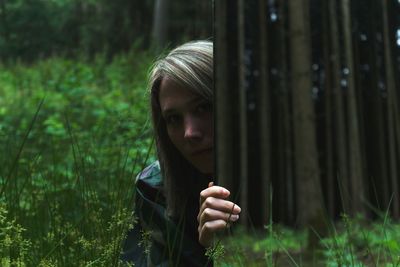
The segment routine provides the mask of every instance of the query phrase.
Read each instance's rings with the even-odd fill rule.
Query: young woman
[[[239,218],[240,207],[227,200],[230,194],[227,189],[213,185],[214,158],[213,106],[213,43],[208,41],[196,41],[184,44],[171,51],[167,56],[156,61],[151,70],[149,84],[153,125],[155,133],[158,161],[150,165],[138,175],[136,185],[136,211],[139,221],[128,235],[124,250],[123,259],[134,262],[138,266],[211,266],[212,262],[205,256],[206,248],[212,245],[214,234]]]

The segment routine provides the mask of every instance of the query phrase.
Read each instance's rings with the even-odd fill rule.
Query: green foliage
[[[343,215],[341,221],[336,224],[329,236],[320,239],[320,248],[315,251],[307,251],[307,231],[289,229],[281,226],[269,225],[266,232],[248,233],[239,228],[234,235],[226,238],[222,242],[225,247],[224,257],[217,258],[216,266],[311,266],[329,266],[333,267],[346,266],[400,266],[400,224],[387,218],[380,221],[371,222],[360,216],[353,218]]]
[[[148,255],[150,253],[151,243],[151,238],[152,232],[150,231],[141,230],[141,239],[138,245],[144,249],[144,252]]]
[[[207,249],[205,254],[209,259],[214,261],[223,259],[223,258],[225,251],[224,245],[223,245],[219,242],[218,241],[215,245],[208,248]]]
[[[93,63],[56,58],[41,61],[31,66],[20,64],[0,67],[0,165],[0,254],[1,266],[123,266],[119,259],[125,232],[135,224],[135,216],[132,212],[135,175],[147,164],[154,159],[146,87],[146,76],[152,55],[133,50],[127,54],[114,57],[110,63],[100,54]]]
[[[400,253],[400,225],[390,221],[376,222],[369,222],[360,216],[353,218],[344,215],[342,219],[342,223],[337,226],[341,231],[329,238],[322,239],[321,242],[326,249],[323,252],[330,266],[363,266],[367,263],[375,264],[379,266],[383,263],[394,264],[398,261],[397,257]]]
[[[129,51],[132,47],[147,49],[150,45],[150,35],[152,31],[154,7],[155,1],[151,0],[133,1],[129,0],[20,0],[0,1],[0,62],[12,62],[16,61],[31,62],[51,56],[66,56],[70,58],[81,58],[92,59],[99,53],[104,53],[107,62],[116,54]],[[169,13],[169,40],[175,43],[193,39],[209,38],[212,34],[212,1],[195,0],[188,3],[184,0],[172,1]]]
[[[282,248],[293,251],[300,251],[303,246],[304,248],[306,241],[306,231],[296,231],[288,228],[284,228],[280,226],[276,226],[270,233],[267,237],[254,243],[253,246],[253,250],[256,252],[262,251],[269,250],[274,252],[282,250]]]
[[[0,28],[0,58],[6,58],[12,55],[17,55],[22,58],[31,59],[32,55],[37,55],[41,53],[49,53],[51,48],[48,41],[46,42],[45,40],[53,37],[55,33],[50,22],[50,14],[49,5],[44,1],[31,1],[15,0],[13,1],[4,1],[0,8],[0,15],[1,19]]]
[[[146,39],[150,32],[152,5],[152,1],[133,1],[119,0],[115,1],[99,0],[84,1],[76,0],[38,0],[34,1],[24,0],[14,0],[10,1],[2,1],[0,5],[0,60],[18,59],[30,62],[34,60],[52,55],[71,55],[78,56],[83,53],[90,56],[103,51],[110,56],[122,51],[126,51],[140,39]]]
[[[0,252],[1,266],[25,266],[25,262],[29,260],[29,255],[30,249],[32,245],[29,240],[24,239],[23,232],[26,230],[14,220],[8,217],[8,211],[3,203],[0,207]]]

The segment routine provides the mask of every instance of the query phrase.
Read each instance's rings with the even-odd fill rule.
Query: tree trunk
[[[4,31],[2,34],[6,43],[9,43],[9,39],[10,33],[8,23],[7,15],[6,0],[0,0],[0,18],[1,22],[3,25]]]
[[[400,140],[396,139],[396,127],[398,124],[398,113],[396,89],[394,77],[393,66],[391,51],[388,20],[388,5],[387,0],[382,0],[383,18],[383,31],[384,51],[385,67],[387,91],[388,109],[387,107],[388,117],[389,148],[389,154],[390,178],[391,184],[393,197],[392,202],[393,215],[395,218],[399,218],[399,203],[398,178],[397,165],[398,167],[398,160],[396,152]]]
[[[350,5],[350,0],[342,0],[341,4],[343,21],[344,44],[345,64],[348,70],[348,84],[347,88],[348,92],[347,100],[348,122],[347,126],[348,130],[348,142],[349,156],[348,160],[349,164],[349,177],[345,177],[345,179],[349,179],[349,185],[350,195],[352,198],[350,202],[350,214],[354,215],[358,212],[364,213],[362,202],[365,193],[362,169],[362,162],[360,140],[359,115],[358,106],[358,102],[355,85],[355,70],[353,60],[352,26],[351,22]]]
[[[287,21],[287,0],[279,0],[277,10],[278,21],[277,22],[277,30],[276,34],[277,38],[277,45],[271,56],[276,56],[277,67],[276,72],[278,76],[278,93],[276,94],[278,99],[278,111],[279,117],[276,119],[281,132],[277,135],[280,141],[278,148],[280,155],[279,160],[279,175],[278,179],[280,191],[275,193],[275,198],[278,199],[277,211],[280,213],[279,216],[284,221],[289,223],[295,221],[295,217],[297,211],[294,198],[296,188],[294,175],[293,156],[293,137],[292,118],[290,113],[291,97],[288,80],[289,80],[288,71],[288,57],[287,53],[288,45],[286,21]],[[278,192],[280,195],[276,196]]]
[[[310,53],[311,45],[308,32],[308,21],[306,15],[309,6],[305,4],[305,1],[289,1],[289,23],[291,40],[290,45],[291,75],[291,84],[293,99],[294,139],[295,153],[295,170],[297,185],[297,199],[298,223],[303,226],[311,226],[318,229],[321,221],[323,221],[323,203],[322,198],[316,141],[315,117],[312,99],[311,98],[311,60]]]
[[[325,174],[326,180],[325,187],[327,207],[329,216],[332,218],[334,217],[335,203],[335,183],[334,160],[334,149],[332,132],[333,134],[333,119],[332,98],[333,94],[332,71],[332,64],[330,64],[330,58],[331,52],[330,48],[329,11],[329,2],[325,1],[322,4],[323,15],[322,19],[323,49],[323,60],[326,67],[326,75],[325,84],[321,85],[325,90],[324,104],[325,130]]]
[[[215,119],[217,123],[215,124],[216,154],[216,165],[217,183],[222,186],[232,191],[231,200],[236,203],[239,201],[239,196],[242,190],[242,183],[246,181],[240,180],[240,156],[241,152],[237,144],[239,137],[239,126],[237,122],[239,101],[238,86],[238,45],[237,41],[238,31],[237,24],[230,21],[230,18],[237,18],[237,1],[231,2],[227,0],[215,1],[215,11],[217,15],[215,17],[215,50],[214,59],[215,81]],[[242,222],[245,220],[246,216],[240,216]]]
[[[389,167],[388,154],[389,149],[387,145],[388,137],[387,117],[383,106],[384,102],[381,94],[381,90],[378,86],[381,77],[380,70],[382,69],[380,65],[381,60],[381,56],[379,52],[382,44],[373,37],[376,31],[383,28],[382,18],[379,16],[381,13],[381,3],[374,1],[370,1],[371,5],[367,16],[371,18],[366,26],[368,29],[367,34],[370,38],[368,44],[368,63],[371,67],[369,72],[370,74],[365,82],[371,92],[367,104],[368,108],[364,110],[366,118],[368,117],[366,129],[370,129],[368,133],[374,142],[370,142],[368,154],[369,158],[368,166],[369,168],[368,173],[371,191],[371,203],[381,210],[387,207],[391,196],[389,192],[391,187],[389,184],[390,180],[388,171]]]
[[[152,45],[158,49],[162,49],[166,45],[168,34],[168,23],[169,19],[168,14],[170,4],[170,0],[156,0],[154,7],[154,11],[152,35]]]
[[[260,28],[259,33],[260,37],[260,77],[258,97],[260,99],[259,106],[259,122],[258,122],[260,134],[260,149],[261,171],[260,169],[261,177],[258,179],[261,179],[261,202],[266,206],[261,209],[261,220],[265,226],[270,221],[272,212],[270,210],[271,205],[270,201],[271,183],[271,148],[270,136],[271,122],[270,115],[271,117],[269,80],[268,69],[268,52],[267,23],[266,19],[267,15],[266,5],[264,0],[258,0],[259,14],[258,16]]]

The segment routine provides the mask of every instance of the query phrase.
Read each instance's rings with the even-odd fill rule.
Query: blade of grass
[[[45,99],[45,97],[44,96],[41,100],[32,120],[20,146],[19,147],[16,157],[15,157],[5,181],[1,188],[0,194],[0,198],[2,197],[11,178],[12,174],[16,168],[18,164],[20,158],[24,147],[29,135],[31,132],[36,121],[38,117],[39,111],[40,111]]]

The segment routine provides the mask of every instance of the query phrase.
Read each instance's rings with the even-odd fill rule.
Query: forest
[[[0,266],[127,266],[119,259],[125,235],[136,222],[133,206],[135,176],[147,165],[156,159],[153,136],[149,115],[147,84],[148,68],[161,53],[187,40],[210,39],[214,41],[214,107],[217,183],[231,189],[233,199],[243,208],[239,224],[225,233],[210,254],[217,266],[395,266],[400,265],[400,186],[399,182],[400,140],[399,94],[400,78],[400,0],[324,0],[241,0],[188,1],[154,0],[0,0]]]
[[[235,5],[224,5],[220,3],[221,13],[240,13],[238,27],[228,19],[216,20],[221,30],[216,32],[216,44],[221,45],[218,62],[232,61],[226,64],[217,64],[216,75],[217,115],[221,122],[221,150],[234,149],[229,143],[242,140],[241,151],[223,151],[220,158],[226,158],[231,167],[227,169],[221,162],[221,173],[230,170],[229,174],[219,175],[228,182],[235,183],[234,173],[250,177],[265,177],[260,179],[238,179],[248,183],[247,189],[260,188],[260,194],[268,194],[270,182],[275,190],[276,216],[278,220],[293,224],[298,210],[302,210],[298,223],[303,225],[310,217],[304,210],[324,209],[330,218],[336,218],[342,212],[354,215],[360,213],[370,216],[375,213],[371,208],[380,210],[388,208],[393,217],[399,218],[399,187],[398,183],[399,149],[398,86],[400,81],[397,74],[399,70],[399,23],[397,15],[400,5],[397,1],[367,1],[359,2],[342,1],[310,2],[308,6],[299,3],[297,7],[277,1],[267,5],[263,0],[242,5],[240,1]],[[229,112],[240,118],[241,123],[234,128],[229,118]],[[266,220],[267,214],[260,215],[259,221]],[[226,89],[231,93],[228,99],[222,100],[227,94]],[[238,40],[236,48],[231,46],[234,40]],[[310,208],[313,203],[324,206]],[[261,10],[257,17],[251,12]],[[244,152],[248,153],[246,157],[238,156]],[[255,29],[254,24],[263,26]],[[229,78],[234,74],[237,79]]]

